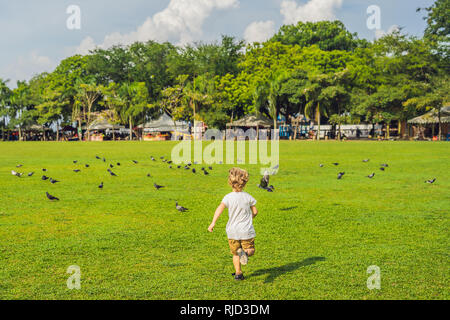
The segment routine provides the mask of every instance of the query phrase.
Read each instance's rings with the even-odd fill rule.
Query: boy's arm
[[[255,218],[257,216],[258,212],[257,208],[255,206],[251,206],[252,214],[252,218]]]
[[[209,233],[210,232],[213,232],[213,230],[218,219],[223,212],[226,207],[224,203],[221,203],[216,210],[213,218],[212,222],[208,228]]]

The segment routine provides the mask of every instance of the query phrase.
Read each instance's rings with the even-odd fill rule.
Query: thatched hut
[[[450,128],[450,105],[443,108],[439,111],[434,109],[423,115],[412,119],[408,121],[408,124],[411,125],[412,132],[412,136],[420,139],[424,139],[428,137],[434,138],[436,130],[441,123],[441,136],[449,138]]]

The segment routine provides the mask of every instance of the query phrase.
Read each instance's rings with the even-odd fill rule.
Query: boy
[[[216,210],[211,224],[207,230],[212,233],[218,219],[226,207],[229,213],[229,219],[226,228],[230,248],[233,255],[233,262],[235,270],[235,280],[245,280],[241,268],[241,264],[246,265],[248,261],[248,257],[254,255],[255,252],[254,239],[256,235],[252,222],[258,213],[255,206],[256,200],[250,195],[243,191],[249,176],[247,171],[239,168],[233,168],[229,170],[228,183],[232,188],[233,192],[226,195]]]

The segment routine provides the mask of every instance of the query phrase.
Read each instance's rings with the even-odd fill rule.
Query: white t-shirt
[[[228,208],[229,218],[226,228],[228,239],[239,240],[246,240],[254,238],[256,235],[252,222],[252,211],[250,207],[255,205],[257,201],[252,196],[245,192],[232,192],[223,197],[222,203]]]

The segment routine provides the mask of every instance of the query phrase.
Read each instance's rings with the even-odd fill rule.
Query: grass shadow
[[[301,261],[290,263],[282,266],[265,269],[261,269],[254,272],[247,277],[254,277],[267,274],[268,275],[263,283],[271,283],[278,277],[286,273],[292,272],[302,267],[308,266],[314,264],[319,261],[323,261],[326,259],[323,257],[311,257]]]
[[[281,208],[280,211],[288,211],[298,208],[298,206],[292,206],[294,207]]]

